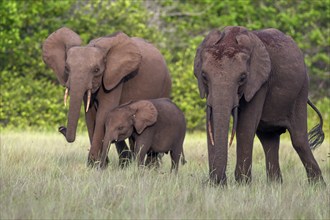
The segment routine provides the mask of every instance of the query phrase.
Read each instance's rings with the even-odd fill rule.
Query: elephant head
[[[107,155],[107,151],[109,143],[120,141],[124,140],[129,137],[135,132],[140,135],[146,128],[155,124],[157,120],[158,112],[155,106],[149,101],[142,100],[132,103],[124,104],[110,111],[107,117],[105,125],[106,129],[105,136],[103,143],[102,153],[101,160],[101,168],[104,168],[105,164],[105,160]]]
[[[143,132],[145,128],[154,124],[157,120],[158,112],[155,106],[149,101],[145,100],[141,100],[136,102],[124,104],[116,108],[109,112],[105,125],[106,125],[106,133],[104,143],[108,143],[114,141],[121,141],[131,136],[134,130],[139,134]]]
[[[197,79],[201,98],[207,97],[207,121],[210,179],[217,183],[226,183],[226,170],[228,146],[228,133],[231,113],[233,116],[233,121],[231,142],[236,129],[237,117],[237,108],[242,97],[248,102],[252,100],[255,94],[268,79],[271,71],[271,64],[269,55],[262,41],[254,34],[243,27],[226,27],[222,31],[214,30],[209,33],[200,45],[197,50],[194,63],[194,74]]]
[[[114,89],[126,76],[138,69],[141,59],[140,51],[133,41],[125,34],[120,32],[113,35],[92,40],[87,46],[81,46],[82,42],[78,34],[69,29],[64,27],[51,34],[45,41],[43,45],[43,60],[55,73],[60,83],[66,87],[64,98],[65,104],[68,95],[70,95],[70,103],[68,117],[67,128],[60,131],[65,135],[68,142],[73,142],[75,139],[77,125],[82,101],[85,95],[85,100],[87,100],[86,113],[90,106],[91,95],[95,93],[102,87],[107,91]]]

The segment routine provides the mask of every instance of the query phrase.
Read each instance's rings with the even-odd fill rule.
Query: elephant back
[[[141,52],[142,56],[142,58],[146,63],[154,61],[155,62],[159,63],[162,67],[166,67],[166,68],[163,69],[167,69],[167,67],[166,62],[164,58],[161,53],[155,46],[144,39],[136,37],[133,37],[132,40],[138,47]]]
[[[164,58],[160,52],[155,46],[141,38],[133,37],[132,40],[137,46],[141,52],[142,57],[141,59],[141,63],[137,71],[132,78],[131,78],[124,83],[123,88],[122,98],[120,102],[123,103],[130,101],[135,101],[143,99],[170,98],[171,89],[172,85],[171,78],[166,62]]]

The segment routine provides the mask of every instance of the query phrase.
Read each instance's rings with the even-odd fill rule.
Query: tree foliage
[[[1,1],[0,13],[1,29],[0,36],[1,82],[0,127],[12,127],[55,128],[59,125],[65,123],[67,110],[63,106],[62,99],[63,89],[58,83],[55,76],[50,69],[46,67],[41,58],[41,45],[48,35],[59,28],[65,26],[70,28],[79,34],[85,43],[94,38],[110,34],[121,30],[131,36],[136,36],[144,38],[158,47],[165,57],[171,73],[173,84],[172,97],[174,101],[185,113],[190,130],[203,129],[205,124],[204,113],[205,100],[200,99],[196,80],[193,75],[193,62],[197,46],[211,29],[235,25],[245,26],[249,29],[259,29],[271,27],[277,28],[289,35],[295,40],[304,53],[311,80],[310,96],[314,99],[321,100],[325,97],[329,97],[330,82],[329,78],[330,66],[329,56],[330,50],[330,35],[329,31],[330,9],[329,0],[277,0],[223,0],[219,1],[207,0],[142,0],[138,1],[124,0],[95,0],[91,1],[51,0],[20,1]],[[84,127],[84,123],[80,123],[80,127]],[[327,109],[325,114],[330,115]]]

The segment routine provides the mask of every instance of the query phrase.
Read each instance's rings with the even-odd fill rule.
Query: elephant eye
[[[247,77],[246,73],[242,73],[240,77],[238,82],[240,85],[244,83],[246,81]]]
[[[124,128],[125,127],[121,126],[117,128],[118,131],[122,131]]]
[[[68,73],[70,72],[70,67],[67,65],[65,65],[65,72]]]
[[[202,73],[201,76],[202,74],[202,78],[205,84],[206,83],[208,82],[207,76],[203,71]]]
[[[97,67],[94,69],[94,73],[98,73],[100,69]]]

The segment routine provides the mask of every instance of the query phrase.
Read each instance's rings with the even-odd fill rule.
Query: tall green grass
[[[324,188],[309,185],[301,162],[288,141],[282,142],[280,150],[280,161],[284,180],[283,184],[267,184],[263,152],[259,142],[255,143],[253,159],[253,179],[250,185],[240,186],[235,183],[233,175],[235,164],[235,145],[229,149],[228,176],[229,180],[227,188],[209,186],[205,183],[208,177],[207,150],[204,134],[188,134],[185,141],[184,149],[188,164],[180,166],[178,175],[170,174],[170,162],[169,155],[163,156],[163,163],[159,169],[138,169],[136,163],[124,169],[119,169],[117,154],[113,146],[110,150],[110,163],[107,170],[102,171],[86,168],[86,162],[89,145],[86,134],[79,135],[75,143],[69,145],[59,133],[1,132],[0,215],[1,219],[88,219],[92,218],[103,219],[204,219],[212,218],[237,219],[329,219],[330,171],[329,144],[325,143],[314,152],[328,186]]]

